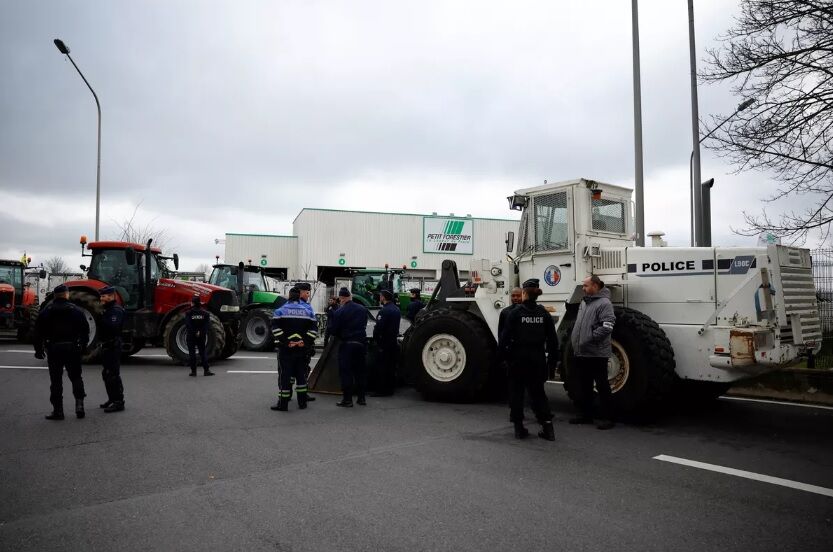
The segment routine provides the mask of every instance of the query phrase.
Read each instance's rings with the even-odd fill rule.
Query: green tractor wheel
[[[245,314],[241,326],[241,335],[244,349],[255,351],[267,351],[274,349],[274,338],[271,329],[271,312],[265,309],[254,309]]]

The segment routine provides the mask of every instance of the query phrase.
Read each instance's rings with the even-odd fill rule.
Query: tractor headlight
[[[240,308],[239,306],[235,305],[221,305],[220,308],[220,312],[239,312]]]

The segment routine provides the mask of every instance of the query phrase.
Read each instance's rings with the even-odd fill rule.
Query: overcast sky
[[[223,251],[213,241],[228,232],[292,234],[292,220],[303,207],[458,214],[510,218],[505,198],[514,190],[579,176],[632,187],[634,168],[630,2],[625,0],[573,1],[281,1],[5,1],[0,18],[0,258],[18,258],[24,249],[38,262],[57,253],[75,267],[80,263],[78,236],[94,232],[96,117],[94,100],[68,60],[58,52],[51,40],[62,37],[103,103],[101,238],[117,237],[117,226],[139,205],[137,221],[166,228],[187,270]],[[688,162],[691,146],[687,13],[685,0],[641,0],[640,17],[647,231],[662,229],[671,245],[688,245]],[[734,168],[704,148],[702,178],[717,178],[713,196],[713,232],[715,245],[755,245],[755,239],[736,236],[729,228],[743,226],[741,210],[757,211],[776,183],[765,173],[731,174]],[[737,6],[733,0],[695,1],[699,63],[717,35],[731,25]],[[731,113],[738,102],[726,86],[702,85],[700,89],[700,115]],[[770,207],[776,211],[803,206],[799,200]]]

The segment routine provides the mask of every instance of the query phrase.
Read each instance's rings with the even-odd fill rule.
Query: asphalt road
[[[833,410],[735,400],[720,400],[705,412],[674,414],[651,426],[618,425],[612,432],[565,424],[572,410],[560,386],[547,387],[556,416],[556,442],[513,440],[506,407],[499,404],[450,405],[425,402],[410,388],[391,398],[370,399],[367,407],[337,409],[335,397],[320,395],[307,411],[272,412],[276,396],[276,374],[231,372],[275,369],[272,355],[245,352],[214,367],[217,377],[188,378],[186,369],[171,365],[160,349],[145,350],[123,368],[128,410],[106,415],[95,406],[105,398],[98,366],[86,369],[87,419],[73,417],[68,381],[65,387],[66,421],[48,422],[48,374],[23,345],[0,345],[0,550],[247,550],[375,550],[608,550],[803,550],[833,550]],[[720,467],[707,469],[678,463],[690,460]],[[787,482],[748,479],[759,475],[781,478]],[[680,459],[672,462],[654,459],[660,455]]]

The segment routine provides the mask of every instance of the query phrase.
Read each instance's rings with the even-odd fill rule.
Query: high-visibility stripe
[[[279,396],[279,397],[283,398],[287,398],[291,397],[291,392],[287,391],[280,391]]]

